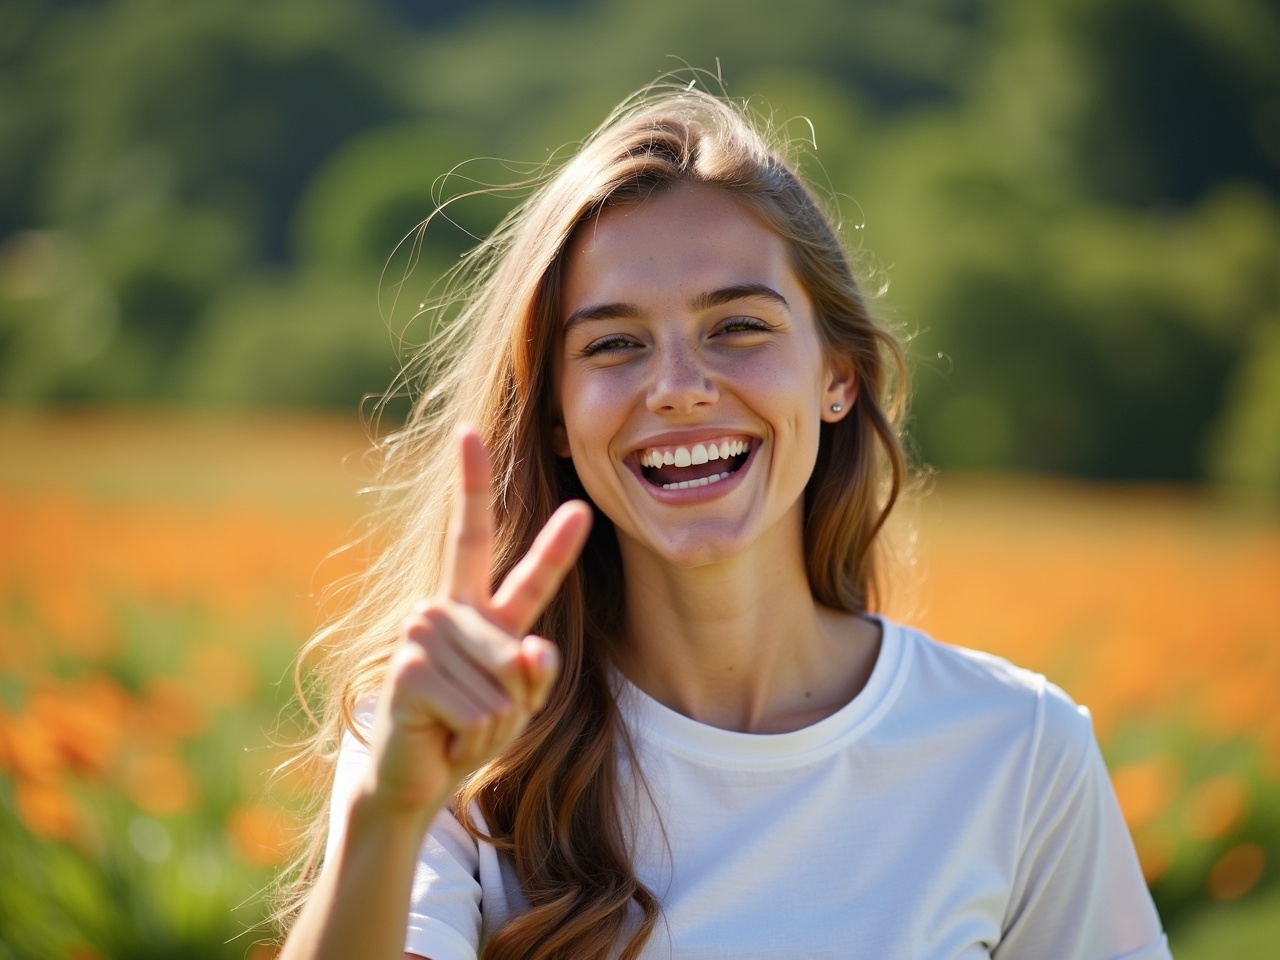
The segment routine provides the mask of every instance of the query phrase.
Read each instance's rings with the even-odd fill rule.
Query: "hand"
[[[390,661],[379,699],[372,740],[374,763],[367,789],[398,809],[433,813],[447,802],[459,780],[502,752],[546,701],[559,667],[558,648],[545,639],[525,634],[554,595],[582,548],[592,519],[589,506],[580,501],[563,504],[542,529],[529,550],[491,596],[490,589],[493,532],[490,511],[490,465],[484,446],[472,428],[459,432],[462,484],[447,542],[443,595],[419,603],[403,625],[399,644]]]

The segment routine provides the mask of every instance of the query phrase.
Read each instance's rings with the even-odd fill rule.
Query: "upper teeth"
[[[703,464],[711,460],[730,458],[748,452],[750,442],[743,440],[725,440],[704,445],[700,443],[689,447],[652,448],[644,451],[639,459],[643,467],[659,467],[665,465],[673,465],[680,467]]]

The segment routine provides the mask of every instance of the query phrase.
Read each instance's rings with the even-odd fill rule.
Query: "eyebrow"
[[[700,311],[745,299],[762,299],[780,305],[789,310],[789,303],[783,295],[773,288],[762,283],[737,284],[698,294],[690,302],[691,310]],[[631,318],[639,317],[643,312],[637,304],[622,302],[589,305],[573,312],[565,321],[563,331],[567,332],[579,323],[593,320]]]

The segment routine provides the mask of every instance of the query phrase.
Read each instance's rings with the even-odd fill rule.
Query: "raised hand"
[[[462,484],[449,535],[442,595],[420,602],[403,624],[399,646],[391,658],[379,700],[372,741],[374,763],[366,789],[397,808],[432,812],[447,802],[458,781],[506,748],[545,702],[559,667],[558,649],[547,640],[525,634],[552,598],[580,551],[591,523],[590,508],[583,502],[562,504],[494,594],[490,593],[493,527],[490,512],[490,464],[478,434],[466,427],[459,433]]]

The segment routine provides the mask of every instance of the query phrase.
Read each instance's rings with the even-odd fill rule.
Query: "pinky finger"
[[[471,767],[477,766],[489,758],[492,753],[495,740],[495,726],[499,723],[492,715],[486,713],[474,722],[455,730],[452,735],[448,748],[449,759],[451,763]]]
[[[529,635],[522,641],[521,652],[525,673],[528,692],[528,707],[531,712],[536,712],[544,706],[559,672],[561,657],[558,649],[552,642],[535,635]]]

